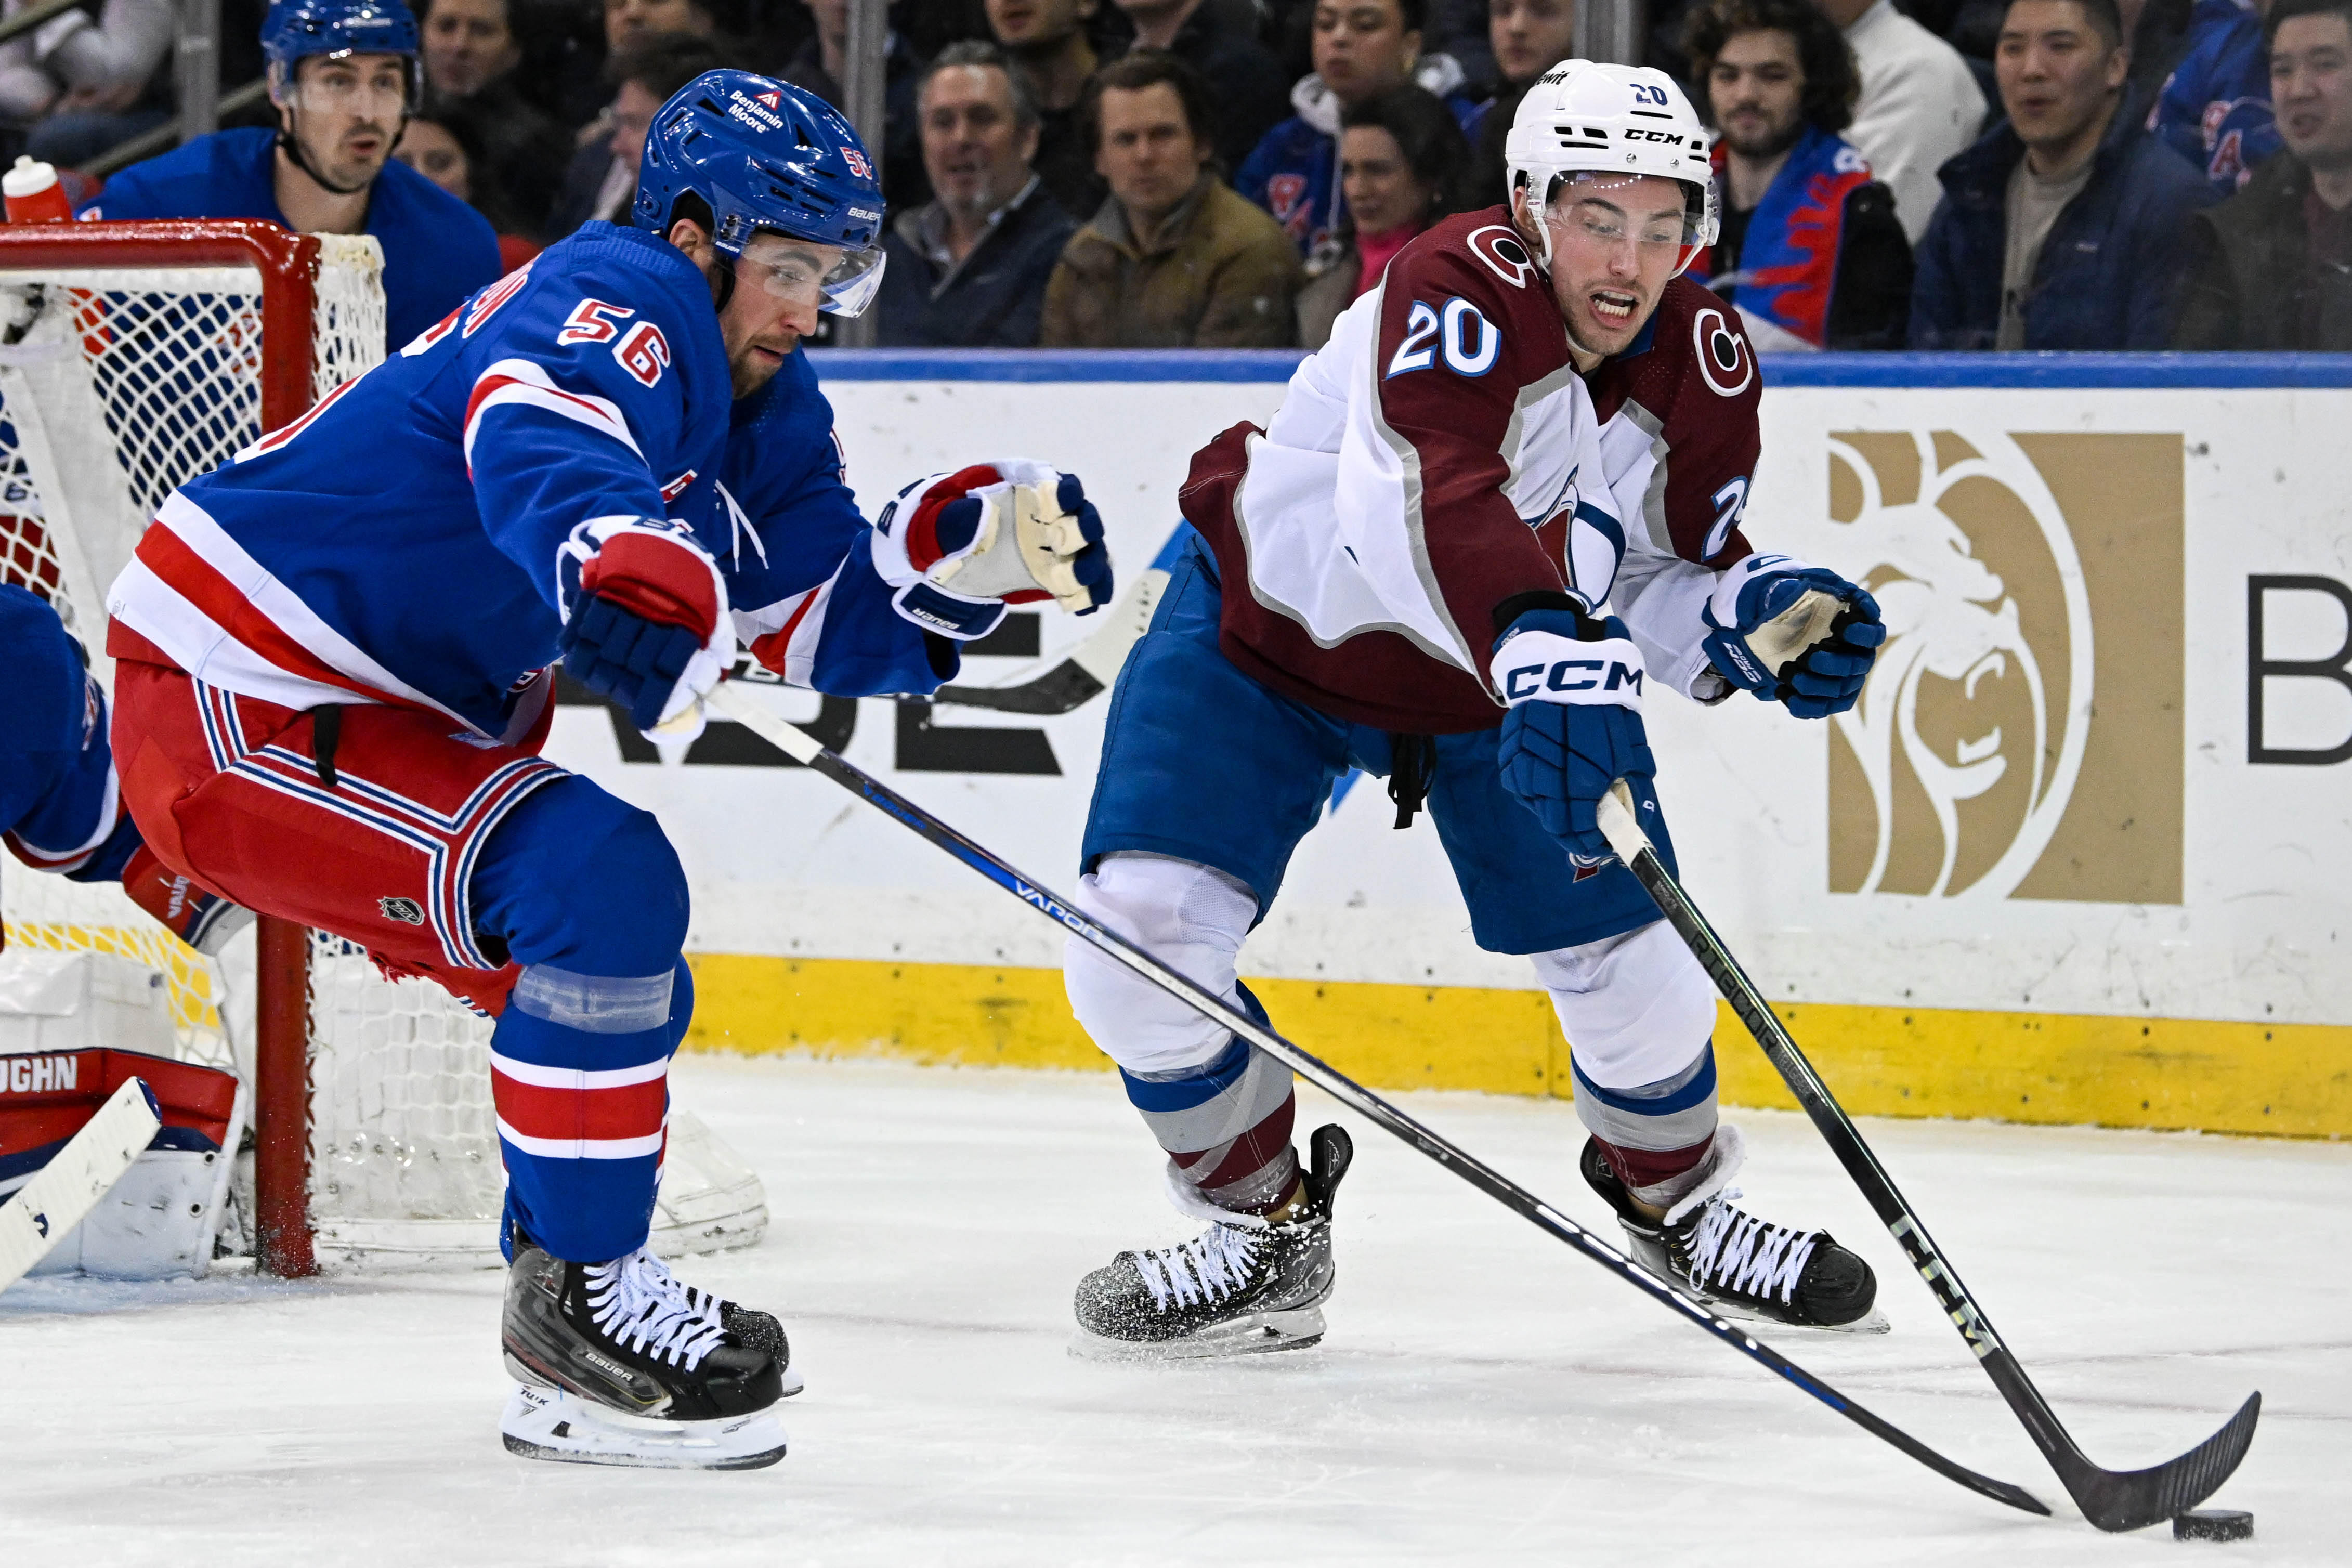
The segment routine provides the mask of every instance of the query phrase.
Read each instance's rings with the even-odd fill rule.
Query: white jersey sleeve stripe
[[[474,447],[482,419],[493,407],[523,406],[541,409],[586,426],[616,440],[643,460],[643,453],[620,406],[607,398],[556,387],[542,367],[527,361],[510,358],[495,362],[478,379],[468,403],[463,443],[464,453],[470,472]]]

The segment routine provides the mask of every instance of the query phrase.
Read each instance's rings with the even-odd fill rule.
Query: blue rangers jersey
[[[898,613],[869,548],[871,533],[846,481],[832,409],[804,353],[797,351],[761,391],[736,405],[717,498],[721,519],[711,528],[738,637],[766,665],[791,683],[838,696],[928,693],[957,673],[960,657],[952,640],[927,632]]]
[[[707,280],[685,256],[654,235],[594,222],[448,314],[386,363],[331,394],[307,414],[169,497],[109,595],[118,657],[154,657],[121,634],[126,628],[203,682],[293,709],[370,700],[445,714],[457,728],[491,740],[528,733],[548,692],[541,673],[558,658],[558,555],[622,520],[653,519],[716,556],[723,546],[682,520],[710,520],[732,401],[729,367]]]
[[[402,163],[391,160],[378,175],[370,193],[365,232],[378,239],[384,252],[383,283],[387,308],[387,348],[407,342],[478,289],[495,280],[502,270],[496,233],[478,211]],[[241,128],[204,136],[111,176],[98,198],[77,214],[81,219],[256,218],[290,228],[274,194],[275,131]]]
[[[2199,0],[2192,12],[2183,58],[2161,87],[2148,114],[2147,129],[2161,137],[2200,169],[2221,196],[2231,195],[2282,143],[2273,109],[2262,13],[2250,0]]]
[[[0,584],[0,665],[8,674],[0,683],[0,836],[25,863],[79,880],[114,880],[142,841],[127,813],[122,812],[109,742],[106,700],[86,670],[79,650],[49,605],[23,587]]]

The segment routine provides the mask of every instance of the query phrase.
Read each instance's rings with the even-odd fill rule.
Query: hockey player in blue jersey
[[[165,870],[142,844],[133,819],[122,807],[110,742],[107,699],[79,646],[48,603],[21,585],[0,584],[0,665],[8,674],[0,684],[0,838],[24,865],[78,882],[121,881],[134,899],[193,946],[213,953],[250,918],[249,911],[202,891]]]
[[[267,15],[261,37],[279,129],[230,129],[202,137],[110,177],[98,199],[79,212],[81,219],[258,218],[300,233],[370,234],[383,247],[388,349],[405,343],[502,271],[495,232],[478,212],[411,169],[389,159],[421,91],[416,25],[402,0],[278,0]]]
[[[502,1342],[518,1385],[503,1422],[509,1448],[537,1458],[678,1467],[752,1468],[781,1457],[783,1436],[767,1408],[798,1384],[776,1320],[683,1286],[646,1247],[664,1139],[667,1064],[691,1016],[685,878],[655,819],[538,757],[555,660],[649,731],[680,733],[732,658],[739,628],[787,673],[824,674],[830,604],[889,620],[876,680],[1025,596],[1097,602],[1110,588],[1098,529],[1072,479],[1017,464],[948,476],[907,496],[868,544],[836,510],[807,531],[836,542],[801,550],[794,506],[840,481],[828,433],[788,396],[772,431],[756,417],[823,311],[856,314],[879,282],[881,201],[868,156],[847,123],[809,94],[745,72],[702,76],[661,108],[648,137],[630,228],[594,222],[434,324],[386,363],[168,499],[109,595],[125,797],[160,858],[209,890],[362,943],[391,971],[432,977],[496,1016],[491,1080],[509,1183],[509,1277]],[[1029,522],[1047,485],[1080,521],[1047,538]]]

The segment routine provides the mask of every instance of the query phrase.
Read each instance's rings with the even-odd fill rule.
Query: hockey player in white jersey
[[[1197,534],[1118,682],[1084,848],[1079,898],[1088,910],[1206,987],[1264,1016],[1236,976],[1236,951],[1275,898],[1292,852],[1350,766],[1388,776],[1402,827],[1426,804],[1454,868],[1481,947],[1529,956],[1571,1042],[1585,1172],[1648,1267],[1725,1311],[1828,1329],[1867,1322],[1875,1290],[1869,1266],[1822,1231],[1767,1222],[1736,1205],[1741,1140],[1717,1118],[1711,985],[1596,828],[1597,802],[1622,780],[1651,839],[1672,863],[1642,710],[1664,685],[1705,701],[1743,688],[1811,719],[1852,706],[1883,635],[1870,595],[1830,571],[1750,551],[1728,506],[1717,527],[1666,526],[1650,490],[1668,481],[1649,434],[1598,425],[1585,378],[1643,339],[1668,286],[1715,232],[1706,134],[1681,92],[1658,70],[1567,61],[1526,94],[1508,138],[1508,203],[1445,220],[1413,239],[1296,374],[1267,428],[1236,426],[1198,453],[1181,500]],[[1180,1208],[1212,1223],[1195,1241],[1119,1256],[1077,1288],[1081,1344],[1117,1353],[1223,1354],[1314,1343],[1334,1281],[1329,1216],[1349,1147],[1339,1128],[1319,1130],[1301,1168],[1289,1070],[1082,942],[1069,943],[1066,978],[1076,1014],[1120,1068],[1129,1096],[1168,1155],[1167,1184]],[[1776,658],[1761,655],[1821,594],[1839,610],[1835,629]],[[1750,352],[1719,310],[1723,342],[1700,344],[1720,378]]]
[[[722,473],[748,496],[822,455],[837,487],[829,432],[770,428],[756,416],[823,311],[856,314],[879,281],[882,202],[868,154],[845,121],[809,94],[746,72],[702,76],[661,108],[649,132],[631,226],[593,224],[484,291],[304,416],[170,496],[110,595],[123,797],[158,858],[202,889],[363,944],[387,972],[432,978],[496,1017],[491,1085],[508,1182],[504,1357],[518,1384],[502,1424],[508,1448],[531,1458],[735,1469],[775,1462],[784,1437],[769,1407],[799,1384],[776,1319],[683,1285],[646,1246],[665,1140],[667,1065],[692,1015],[685,876],[654,818],[540,758],[555,664],[622,705],[641,731],[692,724],[744,631],[770,663],[812,681],[924,680],[934,626],[976,627],[1024,596],[1092,604],[1110,591],[1099,526],[1073,479],[1036,468],[951,475],[908,498],[905,527],[873,547],[823,520],[829,552],[795,549],[789,484],[752,519],[721,492]],[[1012,500],[1024,485],[1058,498],[1053,537],[1034,538]]]

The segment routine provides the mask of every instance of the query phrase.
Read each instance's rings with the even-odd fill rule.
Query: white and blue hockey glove
[[[894,590],[893,604],[900,615],[929,631],[962,642],[984,637],[1001,622],[1008,605],[1053,599],[1066,612],[1089,615],[1112,597],[1113,577],[1101,520],[1076,477],[1028,460],[1010,459],[919,479],[900,492],[875,525],[871,547],[877,571]]]
[[[1764,700],[1782,702],[1796,718],[1822,719],[1847,710],[1857,701],[1885,634],[1877,604],[1868,593],[1832,572],[1782,555],[1750,555],[1725,571],[1702,615],[1708,630],[1702,643],[1715,669],[1728,681]]]
[[[1654,784],[1655,765],[1642,718],[1644,664],[1623,623],[1613,616],[1602,621],[1566,605],[1532,608],[1517,615],[1496,643],[1491,664],[1496,684],[1509,706],[1501,729],[1498,760],[1501,781],[1568,849],[1579,868],[1604,864],[1613,854],[1597,824],[1597,804],[1619,778],[1626,781],[1643,826],[1654,830],[1659,820]]]
[[[667,741],[692,741],[704,728],[700,698],[714,688],[733,657],[733,633],[724,587],[715,564],[680,524],[656,520],[617,518],[593,520],[577,527],[558,552],[558,597],[563,623],[558,637],[565,668],[583,688],[623,703],[639,731]]]

